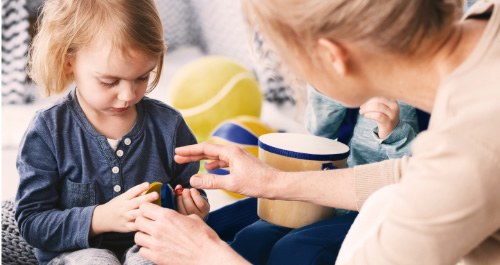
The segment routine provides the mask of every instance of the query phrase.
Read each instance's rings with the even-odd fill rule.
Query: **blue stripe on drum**
[[[274,147],[266,144],[258,140],[258,146],[262,149],[271,153],[293,158],[305,160],[326,161],[334,161],[346,159],[349,155],[349,151],[344,153],[336,154],[312,154],[292,151]]]
[[[219,137],[228,141],[239,144],[248,145],[257,145],[258,141],[258,137],[253,134],[240,125],[231,123],[224,123],[216,129],[212,136]]]
[[[227,175],[229,174],[229,170],[224,168],[220,168],[212,170],[207,170],[207,172],[211,174],[222,175]]]

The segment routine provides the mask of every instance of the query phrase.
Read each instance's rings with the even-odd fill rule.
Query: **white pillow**
[[[175,74],[182,66],[203,56],[204,55],[200,48],[195,46],[181,46],[172,52],[168,51],[165,57],[162,71],[162,75],[159,82],[158,86],[151,92],[146,96],[168,103],[168,95],[167,91],[170,83],[170,81]]]

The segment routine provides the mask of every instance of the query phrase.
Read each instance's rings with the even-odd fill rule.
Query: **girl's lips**
[[[127,107],[123,108],[112,108],[110,109],[114,112],[123,112],[127,110],[129,108]]]

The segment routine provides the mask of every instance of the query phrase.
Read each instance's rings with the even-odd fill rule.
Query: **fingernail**
[[[194,186],[201,186],[202,184],[202,180],[198,177],[192,177],[190,180],[191,185]]]

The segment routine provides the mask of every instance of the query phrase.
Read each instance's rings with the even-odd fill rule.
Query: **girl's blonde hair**
[[[315,41],[320,38],[339,41],[366,41],[384,51],[405,55],[413,55],[426,50],[425,45],[432,45],[433,40],[439,40],[456,20],[461,13],[460,0],[315,0],[242,0],[243,8],[248,21],[262,31],[263,35],[273,42],[274,48],[284,60],[291,59],[295,52],[306,56],[311,45],[315,45]],[[283,53],[284,50],[293,52],[287,54]]]
[[[62,93],[72,81],[72,77],[66,74],[64,66],[69,56],[73,56],[83,47],[96,39],[110,39],[112,47],[125,51],[130,48],[141,50],[147,54],[158,58],[156,72],[148,90],[148,93],[158,84],[163,64],[163,56],[167,50],[164,38],[162,24],[154,0],[46,0],[38,21],[38,32],[34,39],[30,50],[28,70],[30,76],[43,90],[47,95]]]

